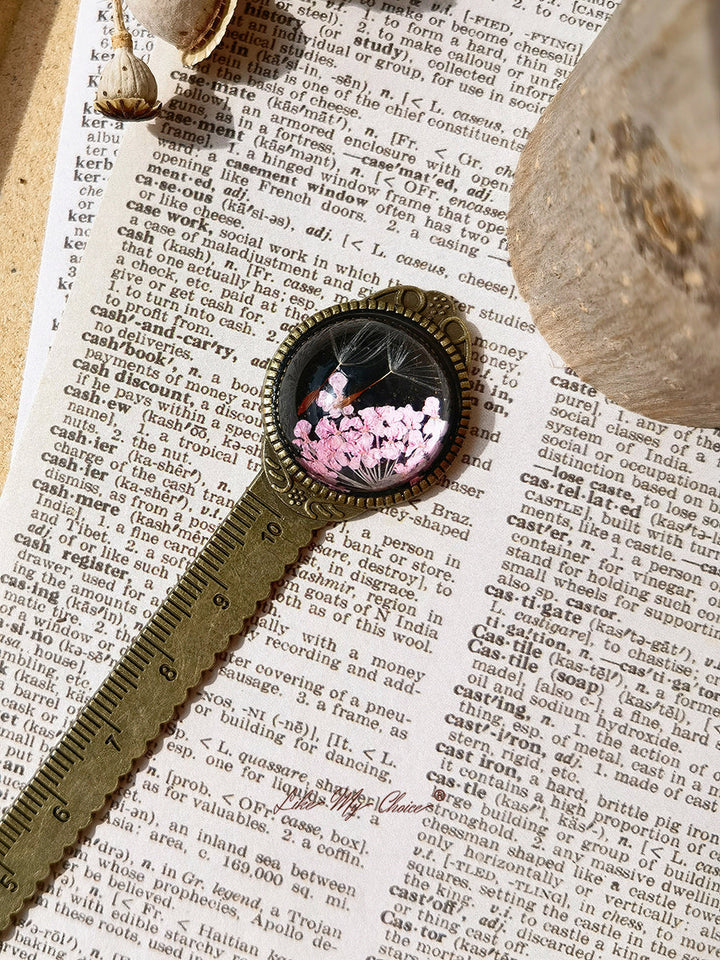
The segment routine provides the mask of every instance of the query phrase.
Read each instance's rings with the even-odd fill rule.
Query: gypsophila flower
[[[356,411],[350,401],[365,391],[358,391],[349,398],[344,394],[348,378],[339,370],[335,370],[318,391],[310,395],[302,406],[303,413],[315,406],[323,413],[314,425],[310,419],[299,419],[294,428],[294,444],[301,462],[311,473],[334,487],[357,486],[370,490],[385,489],[394,477],[402,478],[404,482],[413,482],[436,452],[449,425],[440,415],[440,400],[430,395],[419,412],[409,404],[399,407],[388,404],[364,407]]]

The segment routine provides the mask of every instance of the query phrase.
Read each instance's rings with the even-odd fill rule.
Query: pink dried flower
[[[347,376],[342,371],[337,370],[328,378],[328,382],[335,392],[337,399],[342,399],[344,396],[344,389],[347,383]]]
[[[400,407],[385,405],[364,407],[355,413],[352,406],[342,406],[347,377],[340,371],[335,371],[327,380],[330,389],[320,390],[313,401],[324,413],[313,427],[309,420],[299,420],[295,427],[295,442],[302,463],[314,475],[334,486],[352,481],[369,490],[386,488],[394,477],[407,477],[420,472],[433,456],[448,425],[439,415],[441,402],[436,398],[428,397],[421,411],[415,410],[410,404]]]

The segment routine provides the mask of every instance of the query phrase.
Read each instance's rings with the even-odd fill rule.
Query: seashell
[[[222,39],[235,10],[237,0],[129,0],[128,6],[136,19],[154,35],[172,44],[181,51],[183,64],[192,66],[208,57]]]
[[[110,118],[118,120],[139,120],[150,119],[158,113],[161,105],[157,99],[157,84],[154,76],[148,65],[134,54],[132,48],[132,39],[126,30],[113,35],[112,42],[115,49],[113,57],[105,66],[99,78],[95,104],[97,110]]]

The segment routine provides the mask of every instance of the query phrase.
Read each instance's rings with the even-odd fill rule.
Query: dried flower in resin
[[[136,19],[154,35],[172,44],[181,51],[183,63],[188,66],[196,64],[209,56],[222,39],[235,10],[237,0],[128,0],[128,5]]]
[[[376,320],[348,320],[341,325],[320,330],[291,364],[284,380],[287,392],[278,394],[278,410],[283,436],[294,457],[309,475],[337,491],[365,496],[378,494],[403,484],[412,484],[428,472],[442,450],[452,415],[452,395],[441,369],[424,344],[401,329],[391,329]]]

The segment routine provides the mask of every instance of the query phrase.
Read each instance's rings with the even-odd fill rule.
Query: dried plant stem
[[[113,17],[115,29],[111,39],[113,48],[124,47],[131,49],[133,45],[131,35],[126,27],[122,6],[122,0],[113,0]]]

